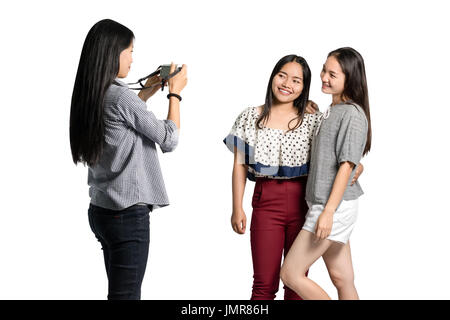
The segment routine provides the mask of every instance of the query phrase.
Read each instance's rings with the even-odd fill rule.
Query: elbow
[[[178,145],[179,137],[178,130],[177,130],[173,132],[172,132],[170,136],[168,137],[164,143],[160,145],[161,149],[163,153],[170,152],[174,151]]]
[[[169,145],[161,145],[161,149],[163,153],[171,152],[175,150],[177,146],[177,143]]]

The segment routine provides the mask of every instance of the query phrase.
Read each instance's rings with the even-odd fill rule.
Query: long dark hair
[[[267,121],[273,102],[273,98],[272,85],[273,79],[277,73],[281,70],[284,65],[289,62],[295,62],[299,63],[302,67],[303,73],[303,88],[302,92],[298,98],[294,100],[294,106],[297,110],[298,116],[289,121],[288,125],[289,131],[295,130],[297,128],[301,125],[303,118],[307,102],[309,98],[309,93],[311,78],[311,72],[309,67],[306,61],[303,57],[295,55],[287,55],[279,60],[275,66],[270,77],[267,89],[265,102],[263,110],[256,123],[258,128],[262,128],[261,123]],[[297,124],[292,128],[289,127],[290,123],[295,120],[297,120]]]
[[[104,135],[103,102],[106,91],[118,75],[121,52],[130,46],[134,38],[133,32],[124,26],[110,19],[106,19],[98,22],[91,28],[86,37],[82,50],[77,72],[72,96],[70,116],[70,142],[73,161],[76,165],[79,162],[92,166],[97,163],[102,152],[104,141]]]
[[[342,97],[349,99],[361,106],[365,113],[368,123],[367,141],[364,150],[363,155],[367,154],[370,150],[371,146],[371,139],[372,135],[368,92],[364,61],[361,55],[354,49],[350,47],[344,47],[335,50],[329,53],[328,57],[333,56],[337,59],[345,75],[345,79],[344,90],[342,94]]]

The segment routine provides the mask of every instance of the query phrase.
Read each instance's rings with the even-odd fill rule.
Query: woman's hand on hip
[[[173,77],[168,80],[169,92],[171,93],[180,94],[182,90],[183,90],[187,83],[187,65],[183,64],[180,72]],[[176,65],[172,63],[171,62],[170,73],[174,73]]]
[[[246,221],[247,221],[245,213],[243,209],[242,208],[237,210],[233,210],[233,212],[231,218],[231,224],[234,231],[239,234],[244,234],[246,229]]]

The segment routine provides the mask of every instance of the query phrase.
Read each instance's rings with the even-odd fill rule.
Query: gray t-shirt
[[[350,183],[355,173],[356,168],[360,161],[365,147],[367,137],[368,123],[364,112],[362,108],[355,104],[351,104],[347,102],[333,106],[324,114],[323,119],[318,130],[318,134],[314,136],[312,144],[310,167],[306,190],[306,200],[314,204],[321,204],[325,205],[330,195],[335,178],[341,163],[347,161],[354,163],[355,166],[351,174],[345,191],[343,196],[343,200],[352,200],[356,199],[364,193],[358,181],[356,181],[351,187]]]

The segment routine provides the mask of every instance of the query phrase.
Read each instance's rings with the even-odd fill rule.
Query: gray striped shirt
[[[88,183],[90,187],[89,192],[92,204],[112,210],[121,210],[138,203],[153,204],[153,209],[169,205],[169,203],[159,163],[156,147],[157,143],[163,152],[169,152],[174,150],[178,142],[178,131],[175,123],[171,120],[158,120],[152,111],[148,111],[146,104],[121,81],[116,79],[119,85],[112,84],[106,92],[104,103],[105,141],[103,152],[98,163],[94,166],[88,168]]]
[[[314,136],[311,148],[311,157],[310,166],[306,190],[306,200],[314,204],[326,204],[331,193],[335,178],[342,162],[349,161],[355,165],[350,176],[342,199],[347,201],[356,199],[364,193],[358,181],[350,185],[363,154],[367,138],[368,122],[363,109],[358,105],[351,103],[342,103],[334,106],[330,107],[329,111],[325,113],[319,128],[318,135]]]

